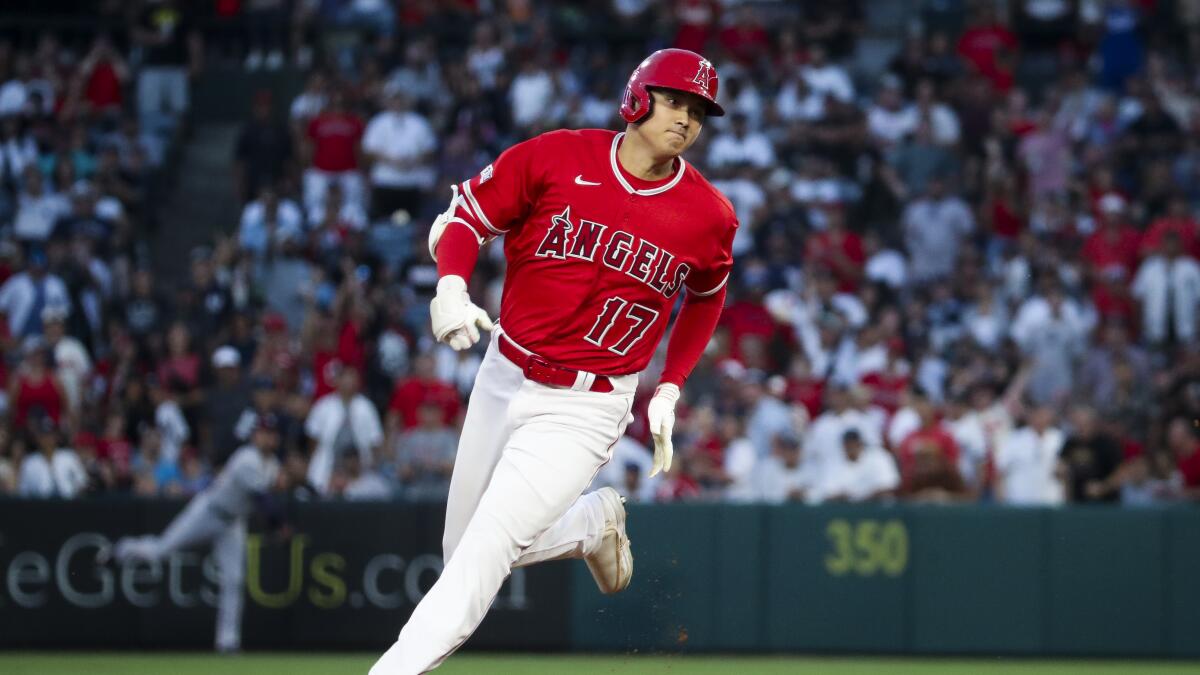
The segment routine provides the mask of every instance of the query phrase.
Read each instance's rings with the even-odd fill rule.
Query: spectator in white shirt
[[[863,239],[863,246],[867,259],[864,270],[865,277],[872,282],[883,283],[893,290],[897,290],[904,286],[908,275],[908,262],[902,253],[886,246],[877,232],[872,230],[865,233]]]
[[[370,176],[371,196],[370,217],[374,220],[387,217],[399,210],[406,210],[411,217],[419,215],[423,192],[432,188],[436,177],[432,154],[437,150],[436,138],[427,118],[412,109],[411,103],[402,90],[390,90],[385,97],[386,108],[374,116],[367,125],[362,142],[363,149],[371,164]]]
[[[764,133],[749,130],[746,116],[739,114],[731,116],[730,129],[716,135],[710,145],[707,158],[709,166],[715,168],[748,165],[761,169],[772,167],[775,162],[775,154],[770,141]]]
[[[243,208],[238,235],[239,247],[257,259],[262,259],[277,251],[285,242],[297,242],[302,239],[304,232],[303,214],[299,206],[292,200],[280,197],[274,188],[268,185],[262,188],[258,197]]]
[[[728,113],[744,115],[751,126],[758,128],[762,119],[764,105],[762,95],[752,81],[740,77],[730,78],[728,89],[724,89],[722,95],[723,100],[727,102],[725,108]]]
[[[1197,305],[1200,301],[1200,264],[1184,254],[1178,234],[1172,231],[1164,234],[1161,251],[1145,260],[1139,269],[1132,285],[1132,295],[1141,302],[1144,335],[1150,342],[1159,344],[1170,341],[1172,337],[1176,341],[1189,344],[1194,342],[1195,338]]]
[[[328,83],[325,74],[319,69],[313,71],[309,76],[302,92],[293,101],[289,110],[289,117],[293,126],[293,134],[299,138],[302,138],[309,121],[318,115],[325,108],[328,98]]]
[[[358,454],[352,453],[342,457],[334,481],[335,485],[345,479],[344,487],[339,494],[345,499],[353,501],[375,501],[389,499],[393,493],[393,486],[377,472],[371,469],[364,468],[362,460]]]
[[[843,102],[850,102],[854,97],[854,88],[848,73],[844,67],[829,61],[825,47],[817,43],[812,45],[809,50],[809,63],[801,68],[801,74],[806,81],[810,89],[819,94],[831,96]]]
[[[960,138],[960,123],[957,115],[951,107],[937,100],[936,95],[936,87],[933,81],[928,79],[923,79],[918,84],[916,91],[916,100],[911,108],[916,118],[928,124],[934,142],[939,145],[948,146],[956,145]]]
[[[990,283],[983,281],[977,285],[973,304],[968,306],[963,315],[963,328],[975,343],[992,352],[998,350],[1009,326],[1009,316],[996,288]]]
[[[1011,335],[1024,354],[1032,360],[1027,395],[1037,403],[1057,402],[1068,395],[1072,389],[1076,362],[1082,356],[1087,338],[1094,324],[1094,316],[1085,312],[1073,301],[1065,297],[1057,281],[1048,281],[1043,292],[1022,304],[1012,325]]]
[[[167,382],[159,382],[156,377],[151,380],[150,392],[151,400],[155,406],[155,426],[161,437],[160,458],[175,465],[180,463],[182,449],[190,437],[190,429],[177,399],[188,390],[184,383],[173,379]]]
[[[24,170],[24,189],[18,196],[16,213],[13,225],[13,233],[18,240],[31,243],[43,243],[49,239],[59,219],[69,214],[71,210],[70,202],[65,195],[47,191],[41,172],[33,164]]]
[[[866,444],[857,429],[850,429],[843,433],[841,441],[844,459],[822,475],[815,483],[808,495],[808,501],[815,503],[835,501],[855,502],[874,501],[892,495],[900,485],[900,476],[893,456],[877,444]]]
[[[814,479],[823,482],[826,476],[835,472],[839,464],[844,461],[842,439],[846,432],[852,430],[857,431],[860,435],[867,434],[870,421],[859,411],[853,408],[850,388],[843,383],[833,383],[825,390],[826,408],[809,426],[804,441],[804,461]]]
[[[56,374],[62,386],[64,396],[71,411],[79,413],[85,391],[92,368],[92,363],[87,350],[81,341],[66,333],[67,308],[63,306],[50,306],[43,310],[42,315],[46,344],[53,352]]]
[[[552,106],[555,95],[555,82],[542,58],[532,58],[524,61],[519,71],[512,81],[509,92],[512,119],[514,124],[522,129],[531,130],[536,129],[545,118],[547,112]]]
[[[944,425],[960,449],[958,468],[964,482],[973,493],[981,493],[986,471],[986,465],[989,458],[987,437],[979,416],[969,405],[967,391],[951,391],[945,405]]]
[[[788,406],[767,389],[764,376],[761,371],[753,370],[745,373],[741,386],[741,401],[745,411],[745,435],[752,443],[759,458],[770,454],[770,439],[779,434],[794,433],[792,412]]]
[[[25,457],[21,464],[18,482],[18,494],[23,497],[50,498],[55,497],[69,499],[77,497],[87,486],[87,473],[78,457],[72,449],[59,447],[59,429],[50,417],[42,417],[31,422],[37,451]]]
[[[432,36],[411,40],[405,48],[404,63],[390,73],[385,87],[404,91],[417,102],[439,105],[447,103],[451,97],[442,75],[441,63],[435,56],[435,43]]]
[[[496,30],[489,22],[481,22],[475,26],[472,42],[466,53],[465,63],[468,69],[482,88],[486,91],[492,91],[497,87],[499,74],[503,71],[506,64],[506,55],[496,36]]]
[[[730,201],[740,222],[758,222],[768,204],[767,194],[762,187],[761,181],[757,180],[752,169],[745,167],[739,170],[730,172],[728,178],[716,179],[712,181],[713,186],[720,190]],[[750,228],[739,228],[735,234],[732,249],[735,255],[747,253],[753,244],[753,235]]]
[[[0,288],[0,313],[6,314],[9,324],[9,330],[13,336],[22,339],[43,334],[42,312],[46,307],[55,306],[65,308],[70,307],[70,298],[64,282],[57,276],[47,271],[47,260],[45,252],[35,248],[29,254],[26,270],[13,275]]]
[[[903,213],[902,221],[909,258],[922,262],[909,270],[917,282],[928,282],[949,276],[954,270],[961,244],[975,228],[974,218],[969,207],[961,198],[948,193],[944,179],[937,177],[929,180],[926,194],[908,205]]]
[[[1059,456],[1066,435],[1052,424],[1056,413],[1049,406],[1040,406],[1030,411],[1027,425],[1012,432],[997,450],[995,460],[998,483],[997,498],[1004,503],[1018,505],[1053,505],[1063,502],[1063,490],[1059,475]]]
[[[376,453],[383,440],[383,429],[378,412],[373,404],[359,392],[360,382],[358,370],[351,366],[343,366],[337,377],[337,389],[322,397],[314,404],[305,423],[305,431],[312,443],[313,450],[308,473],[309,482],[322,494],[329,494],[336,461],[339,456],[355,453],[359,455],[363,468],[373,467]]]
[[[15,60],[13,68],[15,76],[0,85],[0,116],[16,116],[30,113],[30,83],[32,71],[31,56],[20,52]]]
[[[37,144],[32,135],[27,132],[22,133],[20,124],[22,119],[17,116],[0,117],[0,166],[0,180],[14,184],[19,183],[28,166],[36,166],[39,158]]]
[[[740,419],[734,415],[725,415],[718,420],[722,438],[725,443],[723,463],[723,471],[729,482],[725,488],[725,499],[730,502],[743,503],[758,500],[756,478],[760,465],[760,458],[753,444],[744,434]]]
[[[904,105],[902,84],[896,76],[890,74],[885,76],[875,102],[867,111],[867,127],[872,139],[881,147],[886,148],[896,144],[917,128],[918,116],[915,108]]]
[[[788,78],[781,86],[775,100],[775,109],[780,118],[788,122],[812,122],[820,119],[825,115],[824,93],[813,90],[809,85],[807,79],[799,74],[795,74]]]
[[[790,501],[803,501],[815,484],[815,476],[808,463],[801,460],[801,450],[799,441],[793,436],[786,434],[777,434],[771,441],[772,453],[759,464],[756,481],[760,499],[768,503],[778,504]]]

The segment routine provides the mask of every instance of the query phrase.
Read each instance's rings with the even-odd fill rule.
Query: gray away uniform
[[[236,451],[210,487],[196,495],[160,536],[127,537],[117,541],[113,555],[119,564],[131,560],[161,561],[176,551],[203,544],[212,544],[219,571],[219,595],[215,646],[220,652],[239,649],[244,579],[247,518],[255,509],[255,497],[269,490],[278,475],[279,465],[275,458],[265,458],[257,448],[247,444]]]

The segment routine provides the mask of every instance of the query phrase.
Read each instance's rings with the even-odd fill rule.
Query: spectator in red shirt
[[[908,388],[912,379],[910,365],[905,357],[904,343],[898,339],[892,339],[888,345],[887,363],[883,369],[863,375],[860,383],[869,388],[872,394],[871,403],[885,410],[890,417],[900,406],[904,393]]]
[[[956,51],[973,69],[993,80],[1001,68],[998,57],[1001,52],[1015,52],[1018,46],[1017,36],[1003,24],[992,6],[987,3],[978,3],[969,26],[962,34],[957,43]]]
[[[738,9],[736,20],[719,32],[718,39],[721,46],[736,60],[745,65],[754,65],[766,52],[770,45],[770,38],[754,8],[748,5],[744,5]]]
[[[1177,417],[1170,422],[1167,434],[1167,445],[1175,457],[1177,470],[1182,478],[1183,486],[1183,496],[1189,500],[1200,501],[1200,441],[1197,440],[1192,421],[1182,417]]]
[[[989,227],[994,236],[1011,244],[1015,243],[1020,234],[1025,228],[1025,220],[1022,206],[1019,201],[1014,179],[1009,175],[990,181],[981,212],[982,219]]]
[[[711,36],[719,13],[719,6],[715,0],[676,0],[674,11],[675,18],[679,25],[673,47],[703,53]]]
[[[1200,222],[1191,214],[1187,198],[1181,193],[1176,192],[1170,198],[1166,215],[1154,221],[1142,237],[1140,253],[1142,257],[1147,257],[1160,251],[1164,236],[1170,232],[1176,233],[1183,249],[1189,257],[1200,260]]]
[[[815,419],[820,415],[823,407],[823,398],[826,382],[812,373],[811,363],[800,353],[796,353],[792,359],[785,387],[785,397],[789,402],[803,406],[807,412],[810,419]]]
[[[108,36],[102,34],[96,38],[89,52],[79,66],[79,76],[82,80],[84,97],[93,112],[104,114],[119,114],[123,100],[122,88],[128,80],[130,75],[128,66],[122,57],[114,48]]]
[[[901,493],[912,499],[943,501],[952,500],[965,495],[967,491],[958,468],[959,448],[952,436],[939,420],[936,408],[927,396],[914,396],[913,405],[920,419],[920,426],[906,437],[897,450],[897,459],[902,479]]]
[[[14,374],[9,384],[8,399],[12,412],[12,426],[14,430],[21,431],[25,430],[30,419],[39,416],[46,416],[57,425],[62,421],[62,416],[66,406],[66,399],[61,385],[53,369],[53,355],[47,347],[37,346],[28,351],[19,368]]]
[[[1141,236],[1139,232],[1129,224],[1124,215],[1126,206],[1125,199],[1116,194],[1109,194],[1100,199],[1101,220],[1095,232],[1086,240],[1082,253],[1093,275],[1103,274],[1106,268],[1116,266],[1123,270],[1126,278],[1132,278],[1137,268]]]
[[[827,225],[826,230],[809,237],[806,245],[805,258],[809,264],[825,268],[830,271],[838,282],[838,292],[855,293],[863,276],[866,258],[861,237],[846,228],[844,208],[840,203],[831,203],[824,206]]]
[[[730,343],[730,357],[746,365],[744,339],[748,336],[756,336],[767,342],[780,332],[780,326],[763,305],[763,299],[766,289],[768,271],[762,264],[749,263],[742,271],[742,280],[745,290],[740,299],[728,306],[721,315],[720,324],[728,330]]]
[[[305,211],[320,211],[323,205],[325,193],[332,182],[339,182],[348,202],[364,206],[364,181],[359,169],[360,142],[366,126],[359,116],[346,107],[344,92],[334,91],[326,107],[307,124],[306,138],[310,153],[310,165],[304,173],[303,186]]]
[[[1137,307],[1129,291],[1129,280],[1120,266],[1110,266],[1101,272],[1093,283],[1091,296],[1101,323],[1108,323],[1113,320],[1122,325],[1137,326]]]
[[[200,384],[200,370],[202,362],[191,343],[191,338],[186,324],[181,321],[175,321],[168,330],[166,338],[167,352],[157,368],[157,376],[161,382],[177,381],[183,384],[190,390],[198,388]]]
[[[461,400],[457,391],[452,385],[437,378],[435,372],[435,361],[432,354],[423,354],[414,359],[412,375],[397,382],[388,407],[386,426],[389,433],[415,428],[419,423],[418,410],[423,404],[434,403],[441,409],[443,423],[450,426],[455,425],[461,409]]]

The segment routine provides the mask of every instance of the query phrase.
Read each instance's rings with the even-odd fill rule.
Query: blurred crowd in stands
[[[535,0],[222,0],[190,2],[99,3],[105,31],[66,40],[44,30],[0,40],[0,375],[8,385],[0,434],[0,493],[65,497],[106,492],[186,496],[202,487],[268,410],[284,421],[281,459],[299,494],[342,499],[443,499],[454,459],[457,431],[483,348],[460,354],[432,343],[427,322],[437,272],[424,243],[428,225],[449,201],[448,185],[473,174],[511,144],[555,127],[617,127],[617,106],[627,74],[650,50],[673,45],[704,52],[719,71],[726,118],[709,120],[689,159],[732,200],[740,220],[728,305],[717,334],[684,391],[676,432],[676,469],[650,480],[644,411],[662,354],[644,377],[633,424],[596,482],[616,486],[635,500],[991,502],[1030,505],[1101,501],[1137,505],[1200,499],[1200,352],[1196,336],[1200,291],[1200,89],[1200,5],[1166,0],[901,0],[818,2],[683,0],[564,3]],[[153,184],[171,171],[172,151],[186,136],[189,80],[214,67],[302,73],[303,89],[290,101],[263,91],[251,103],[229,164],[241,215],[166,275],[151,263],[154,237],[170,237],[172,223],[155,217]],[[495,315],[504,271],[500,247],[492,245],[472,280],[473,295]]]

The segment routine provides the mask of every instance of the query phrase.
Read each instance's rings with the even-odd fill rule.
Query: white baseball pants
[[[520,369],[498,352],[498,328],[475,379],[452,476],[443,544],[446,564],[439,579],[418,605],[396,641],[370,671],[370,675],[419,675],[435,668],[474,632],[513,568],[561,558],[581,558],[599,547],[605,524],[601,500],[593,493],[580,496],[611,456],[612,448],[630,422],[637,375],[613,378],[614,391],[601,393],[548,387],[525,379]]]
[[[162,561],[175,552],[197,545],[211,543],[219,572],[219,585],[215,645],[218,650],[226,651],[240,649],[247,528],[245,518],[223,519],[212,510],[207,495],[201,494],[192,500],[170,524],[161,536],[148,536],[120,539],[115,548],[117,562],[123,562],[127,559]]]

